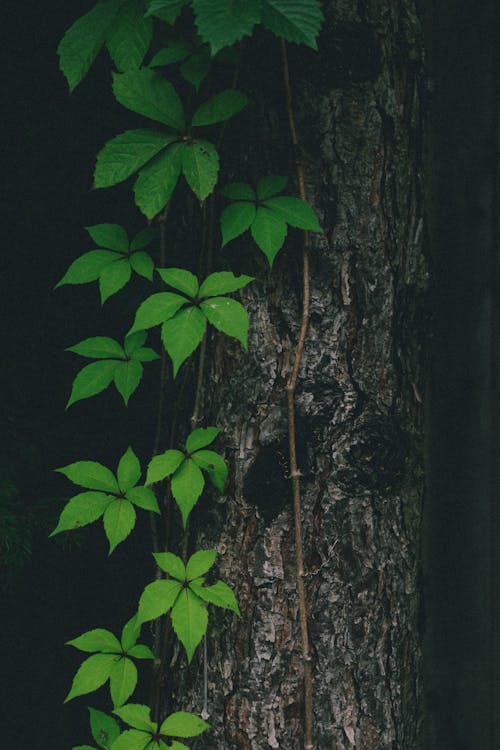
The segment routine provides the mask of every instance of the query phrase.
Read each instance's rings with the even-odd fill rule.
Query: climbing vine
[[[217,426],[204,426],[200,411],[207,343],[212,330],[248,347],[249,314],[236,295],[255,279],[248,275],[212,269],[219,224],[221,248],[247,231],[271,268],[291,229],[303,232],[303,315],[291,378],[286,387],[289,423],[290,475],[293,487],[298,601],[304,665],[304,747],[313,749],[312,671],[303,581],[300,480],[295,451],[294,394],[307,329],[309,289],[309,232],[321,232],[316,214],[306,199],[302,165],[297,161],[297,196],[285,194],[290,176],[264,175],[253,185],[242,179],[219,188],[219,164],[223,158],[224,126],[253,104],[247,94],[237,88],[239,62],[238,43],[260,25],[281,39],[284,90],[292,145],[296,153],[298,144],[285,42],[302,43],[314,48],[323,19],[319,0],[146,0],[101,0],[70,27],[57,47],[62,71],[72,91],[82,81],[102,48],[106,48],[113,65],[112,92],[116,101],[131,113],[131,125],[141,118],[141,126],[118,133],[104,144],[95,158],[94,187],[101,190],[132,179],[135,204],[149,224],[129,238],[128,230],[112,221],[84,228],[95,246],[73,261],[56,287],[97,282],[102,305],[140,276],[153,285],[153,292],[139,304],[121,342],[102,334],[69,346],[67,351],[91,361],[83,366],[74,379],[67,408],[114,385],[126,406],[143,379],[144,366],[153,367],[160,360],[160,395],[155,443],[150,462],[144,468],[130,445],[118,461],[116,472],[93,460],[79,460],[57,470],[81,490],[66,503],[53,534],[68,532],[102,519],[110,554],[132,534],[139,511],[150,515],[156,578],[144,588],[131,618],[118,636],[104,628],[95,628],[67,642],[88,655],[77,670],[65,701],[94,692],[109,681],[113,716],[90,707],[90,730],[95,743],[106,750],[187,750],[184,741],[211,730],[206,717],[180,710],[165,716],[160,693],[169,643],[174,636],[183,647],[189,665],[207,631],[210,611],[215,605],[239,617],[238,601],[231,586],[215,577],[216,549],[191,550],[189,518],[208,485],[222,494],[229,472],[220,448],[224,437]],[[201,242],[195,266],[207,272],[167,266],[169,209],[175,192],[187,201],[191,192],[198,204]],[[193,397],[191,417],[183,428],[181,409],[166,409],[165,391],[177,378]],[[138,680],[136,660],[150,660],[154,663],[150,706],[132,702]],[[231,87],[212,94],[206,85],[217,65],[234,70]],[[139,644],[143,624],[152,622],[153,645]],[[160,327],[161,353],[148,344],[148,337]],[[213,197],[217,194],[226,202],[217,223]],[[72,750],[92,750],[89,744]]]

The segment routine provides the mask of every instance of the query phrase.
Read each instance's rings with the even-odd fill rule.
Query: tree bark
[[[422,251],[421,134],[422,49],[419,20],[413,0],[390,0],[355,3],[342,0],[324,3],[327,18],[318,55],[301,47],[290,49],[291,79],[309,199],[318,211],[325,235],[312,235],[310,326],[296,394],[299,462],[302,478],[305,581],[313,662],[315,743],[317,750],[414,750],[420,746],[419,539],[423,480],[420,340],[424,323],[422,312],[427,273]],[[194,520],[198,547],[218,546],[220,576],[235,588],[242,618],[211,613],[208,639],[208,714],[214,730],[192,746],[233,750],[298,749],[303,747],[303,676],[296,594],[291,485],[288,475],[285,385],[289,376],[300,325],[301,297],[299,232],[292,233],[271,274],[260,261],[252,261],[259,279],[241,294],[252,318],[248,353],[221,336],[210,340],[202,423],[222,426],[231,478],[227,494],[218,502],[207,501]],[[225,181],[287,171],[293,175],[278,46],[268,37],[255,41],[265,61],[252,72],[264,93],[245,120],[243,133],[227,135],[232,149]],[[191,707],[200,712],[203,705],[203,658],[198,655],[188,669],[179,658],[172,677],[179,705],[191,694]],[[248,238],[229,251],[233,267],[248,272],[248,259],[259,254]]]

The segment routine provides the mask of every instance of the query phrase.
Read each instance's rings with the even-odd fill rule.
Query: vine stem
[[[295,391],[306,338],[309,320],[310,294],[309,243],[309,232],[303,232],[302,314],[299,338],[297,343],[291,375],[285,387],[287,404],[290,474],[293,496],[295,542],[296,548],[296,579],[304,672],[304,698],[305,750],[314,750],[312,679],[312,667],[308,632],[307,609],[304,582],[304,564],[302,534],[300,474],[297,463],[295,416]],[[298,140],[293,107],[286,42],[281,38],[281,51],[286,101],[291,141],[293,150],[300,198],[306,200],[304,169],[298,153]]]

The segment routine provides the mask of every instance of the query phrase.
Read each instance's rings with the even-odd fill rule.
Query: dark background
[[[67,483],[48,469],[85,457],[115,465],[119,457],[106,442],[110,433],[141,435],[134,450],[144,459],[152,449],[151,415],[139,392],[128,410],[120,409],[118,395],[99,397],[99,411],[78,403],[66,414],[64,408],[79,361],[63,349],[90,335],[119,335],[131,319],[117,294],[101,311],[95,287],[52,289],[73,258],[90,247],[82,227],[103,221],[118,221],[132,231],[142,228],[143,220],[121,190],[91,192],[93,158],[103,142],[121,129],[120,111],[109,95],[109,67],[102,58],[71,97],[57,66],[56,45],[67,27],[90,6],[80,2],[10,4],[3,9],[2,208],[2,271],[0,282],[2,369],[0,491],[12,498],[0,520],[15,542],[0,551],[9,564],[2,581],[3,616],[0,644],[2,671],[2,741],[19,750],[56,750],[87,742],[87,725],[78,702],[60,707],[80,657],[62,643],[92,626],[117,627],[133,612],[149,563],[144,529],[107,561],[102,528],[91,528],[68,549],[46,538],[60,510]],[[424,747],[428,750],[494,750],[500,746],[500,709],[496,688],[500,675],[500,652],[496,630],[500,565],[498,505],[500,454],[499,426],[500,322],[498,243],[498,67],[498,13],[495,1],[428,0],[422,5],[428,51],[427,188],[427,240],[431,274],[430,302],[432,318],[426,349],[428,381],[423,395],[427,418],[427,487],[423,528]],[[148,375],[142,394],[156,386]],[[129,556],[137,563],[131,572]]]

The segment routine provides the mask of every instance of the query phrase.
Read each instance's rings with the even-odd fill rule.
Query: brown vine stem
[[[290,467],[290,477],[292,482],[296,555],[296,581],[298,597],[300,626],[304,669],[304,700],[305,750],[314,750],[312,683],[312,667],[308,632],[307,611],[304,582],[304,569],[302,535],[300,473],[297,464],[295,418],[295,390],[307,333],[309,318],[310,288],[309,254],[309,232],[303,231],[303,273],[302,277],[303,295],[301,324],[299,337],[295,353],[292,373],[285,387],[287,402]],[[287,50],[285,41],[281,39],[281,51],[286,101],[291,141],[294,155],[300,199],[306,200],[304,171],[298,150],[299,147],[292,100]]]

